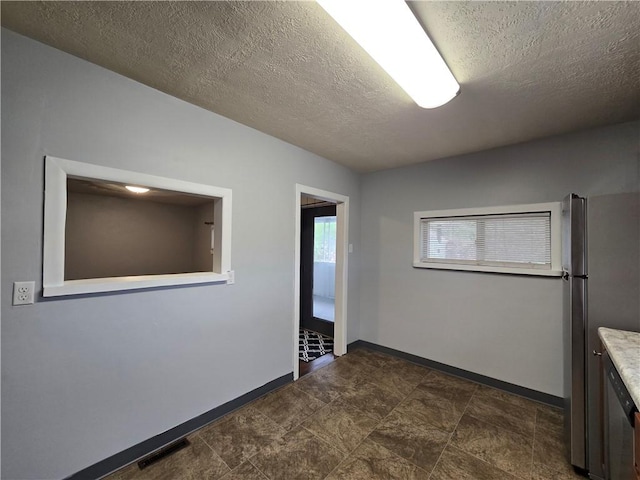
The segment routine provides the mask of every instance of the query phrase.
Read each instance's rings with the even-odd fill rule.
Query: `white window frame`
[[[414,212],[414,252],[413,267],[420,268],[471,271],[543,276],[562,276],[561,259],[561,221],[562,207],[561,202],[529,204],[460,209],[425,211]],[[551,269],[539,269],[502,266],[480,265],[456,263],[436,262],[422,262],[422,252],[421,223],[423,219],[430,219],[487,215],[534,213],[537,212],[550,212],[551,240]]]
[[[130,290],[134,289],[221,282],[232,283],[234,275],[231,269],[231,205],[232,193],[230,189],[178,180],[58,158],[50,156],[45,156],[45,188],[43,258],[43,297],[49,297]],[[214,233],[217,251],[213,258],[212,271],[174,274],[130,276],[73,280],[64,280],[65,250],[65,231],[67,200],[67,176],[132,184],[177,192],[206,196],[215,200],[214,213],[217,223]]]

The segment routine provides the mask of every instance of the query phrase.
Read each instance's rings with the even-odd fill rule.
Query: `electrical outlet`
[[[228,275],[227,284],[230,285],[234,284],[235,282],[235,272],[233,271],[227,271]]]
[[[28,281],[26,282],[14,282],[13,299],[13,305],[28,305],[34,303],[34,293],[35,285],[33,281]]]

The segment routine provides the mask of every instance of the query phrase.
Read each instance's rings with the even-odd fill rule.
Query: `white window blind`
[[[438,268],[547,275],[559,275],[559,204],[533,204],[533,205],[425,212],[415,212],[415,231],[414,266],[426,268]]]
[[[431,262],[465,263],[469,264],[551,269],[551,241],[550,212],[524,214],[458,217],[429,219],[422,219],[422,261]]]

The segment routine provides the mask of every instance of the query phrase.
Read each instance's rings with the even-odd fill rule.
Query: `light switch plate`
[[[227,271],[228,275],[227,284],[230,285],[234,284],[235,282],[235,272],[233,271]]]

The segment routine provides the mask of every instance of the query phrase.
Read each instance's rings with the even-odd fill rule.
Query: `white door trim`
[[[295,202],[294,279],[293,366],[294,381],[299,378],[299,359],[298,355],[300,319],[300,261],[301,247],[300,243],[301,231],[301,195],[305,194],[331,202],[336,203],[336,215],[337,219],[336,234],[336,269],[335,302],[334,343],[334,354],[340,356],[347,352],[347,310],[348,264],[349,214],[349,197],[339,194],[296,183]]]

